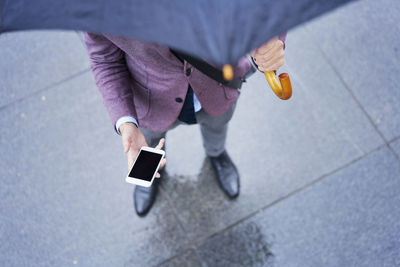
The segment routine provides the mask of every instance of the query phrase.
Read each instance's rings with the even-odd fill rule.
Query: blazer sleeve
[[[93,72],[95,81],[102,95],[103,101],[111,119],[113,125],[115,126],[116,121],[123,116],[129,116],[137,118],[133,100],[133,93],[130,73],[126,65],[124,52],[108,39],[104,36],[100,34],[86,33],[84,35],[84,39],[90,59],[92,72]]]

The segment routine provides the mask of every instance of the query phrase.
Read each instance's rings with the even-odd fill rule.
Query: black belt
[[[212,66],[204,61],[200,60],[196,58],[175,50],[170,49],[170,50],[182,63],[184,59],[185,60],[195,67],[197,69],[212,79],[225,86],[233,88],[240,89],[242,85],[242,83],[246,80],[238,78],[235,78],[230,81],[226,81],[223,77],[223,75],[222,71]]]

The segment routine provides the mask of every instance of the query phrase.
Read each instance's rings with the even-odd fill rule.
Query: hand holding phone
[[[156,148],[146,147],[142,147],[139,152],[130,172],[128,174],[126,178],[126,182],[142,186],[149,187],[152,183],[163,160],[165,153],[164,151]]]
[[[137,157],[140,150],[142,146],[148,147],[148,145],[143,134],[138,127],[134,124],[130,122],[127,122],[122,124],[119,128],[121,135],[122,139],[121,139],[124,150],[124,152],[127,156],[128,162],[128,169],[131,170],[133,164]],[[166,139],[162,138],[156,148],[161,150],[163,147],[165,140]],[[166,163],[167,159],[164,158],[160,166],[161,169]],[[160,177],[160,173],[156,173],[156,178]]]

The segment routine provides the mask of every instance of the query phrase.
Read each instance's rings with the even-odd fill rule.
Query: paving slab
[[[77,35],[75,31],[30,31],[26,32],[21,32],[5,33],[0,36],[0,71],[1,75],[0,84],[0,107],[22,98],[58,82],[72,75],[89,68],[89,60],[85,48]]]
[[[400,136],[400,91],[398,90],[400,66],[400,26],[398,22],[400,18],[400,2],[396,0],[366,0],[355,2],[307,25],[309,37],[315,40],[360,102],[379,129],[388,141]]]
[[[205,266],[311,266],[400,266],[400,227],[398,223],[400,211],[399,203],[400,197],[397,191],[400,185],[400,165],[388,149],[384,148],[313,185],[305,190],[266,209],[255,216],[221,233],[216,234],[198,247],[197,251]]]
[[[171,257],[186,249],[186,237],[171,209],[165,194],[160,193],[151,213],[144,219],[138,217],[134,212],[132,194],[133,187],[125,183],[124,178],[127,172],[126,159],[123,153],[120,138],[114,131],[93,80],[92,74],[88,72],[57,87],[8,106],[0,111],[0,131],[1,163],[0,177],[2,177],[0,212],[0,258],[10,266],[37,265],[68,266],[75,260],[82,263],[100,263],[96,266],[135,266],[154,265]]]
[[[260,73],[253,76],[243,88],[228,134],[227,148],[238,168],[241,175],[241,194],[238,199],[232,201],[226,198],[218,187],[214,174],[203,151],[198,126],[174,129],[167,137],[168,170],[170,178],[164,185],[177,210],[189,237],[195,240],[200,240],[299,188],[384,144],[372,125],[345,88],[303,28],[299,28],[289,33],[287,41],[287,65],[284,70],[288,71],[292,78],[294,91],[292,99],[285,101],[279,100],[268,87],[265,77]]]

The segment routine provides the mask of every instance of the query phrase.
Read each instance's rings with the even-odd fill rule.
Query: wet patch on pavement
[[[274,266],[274,255],[271,249],[273,242],[270,238],[265,236],[259,226],[254,222],[250,222],[248,223],[240,224],[231,229],[220,234],[215,235],[209,239],[198,248],[198,253],[203,260],[206,266]]]

